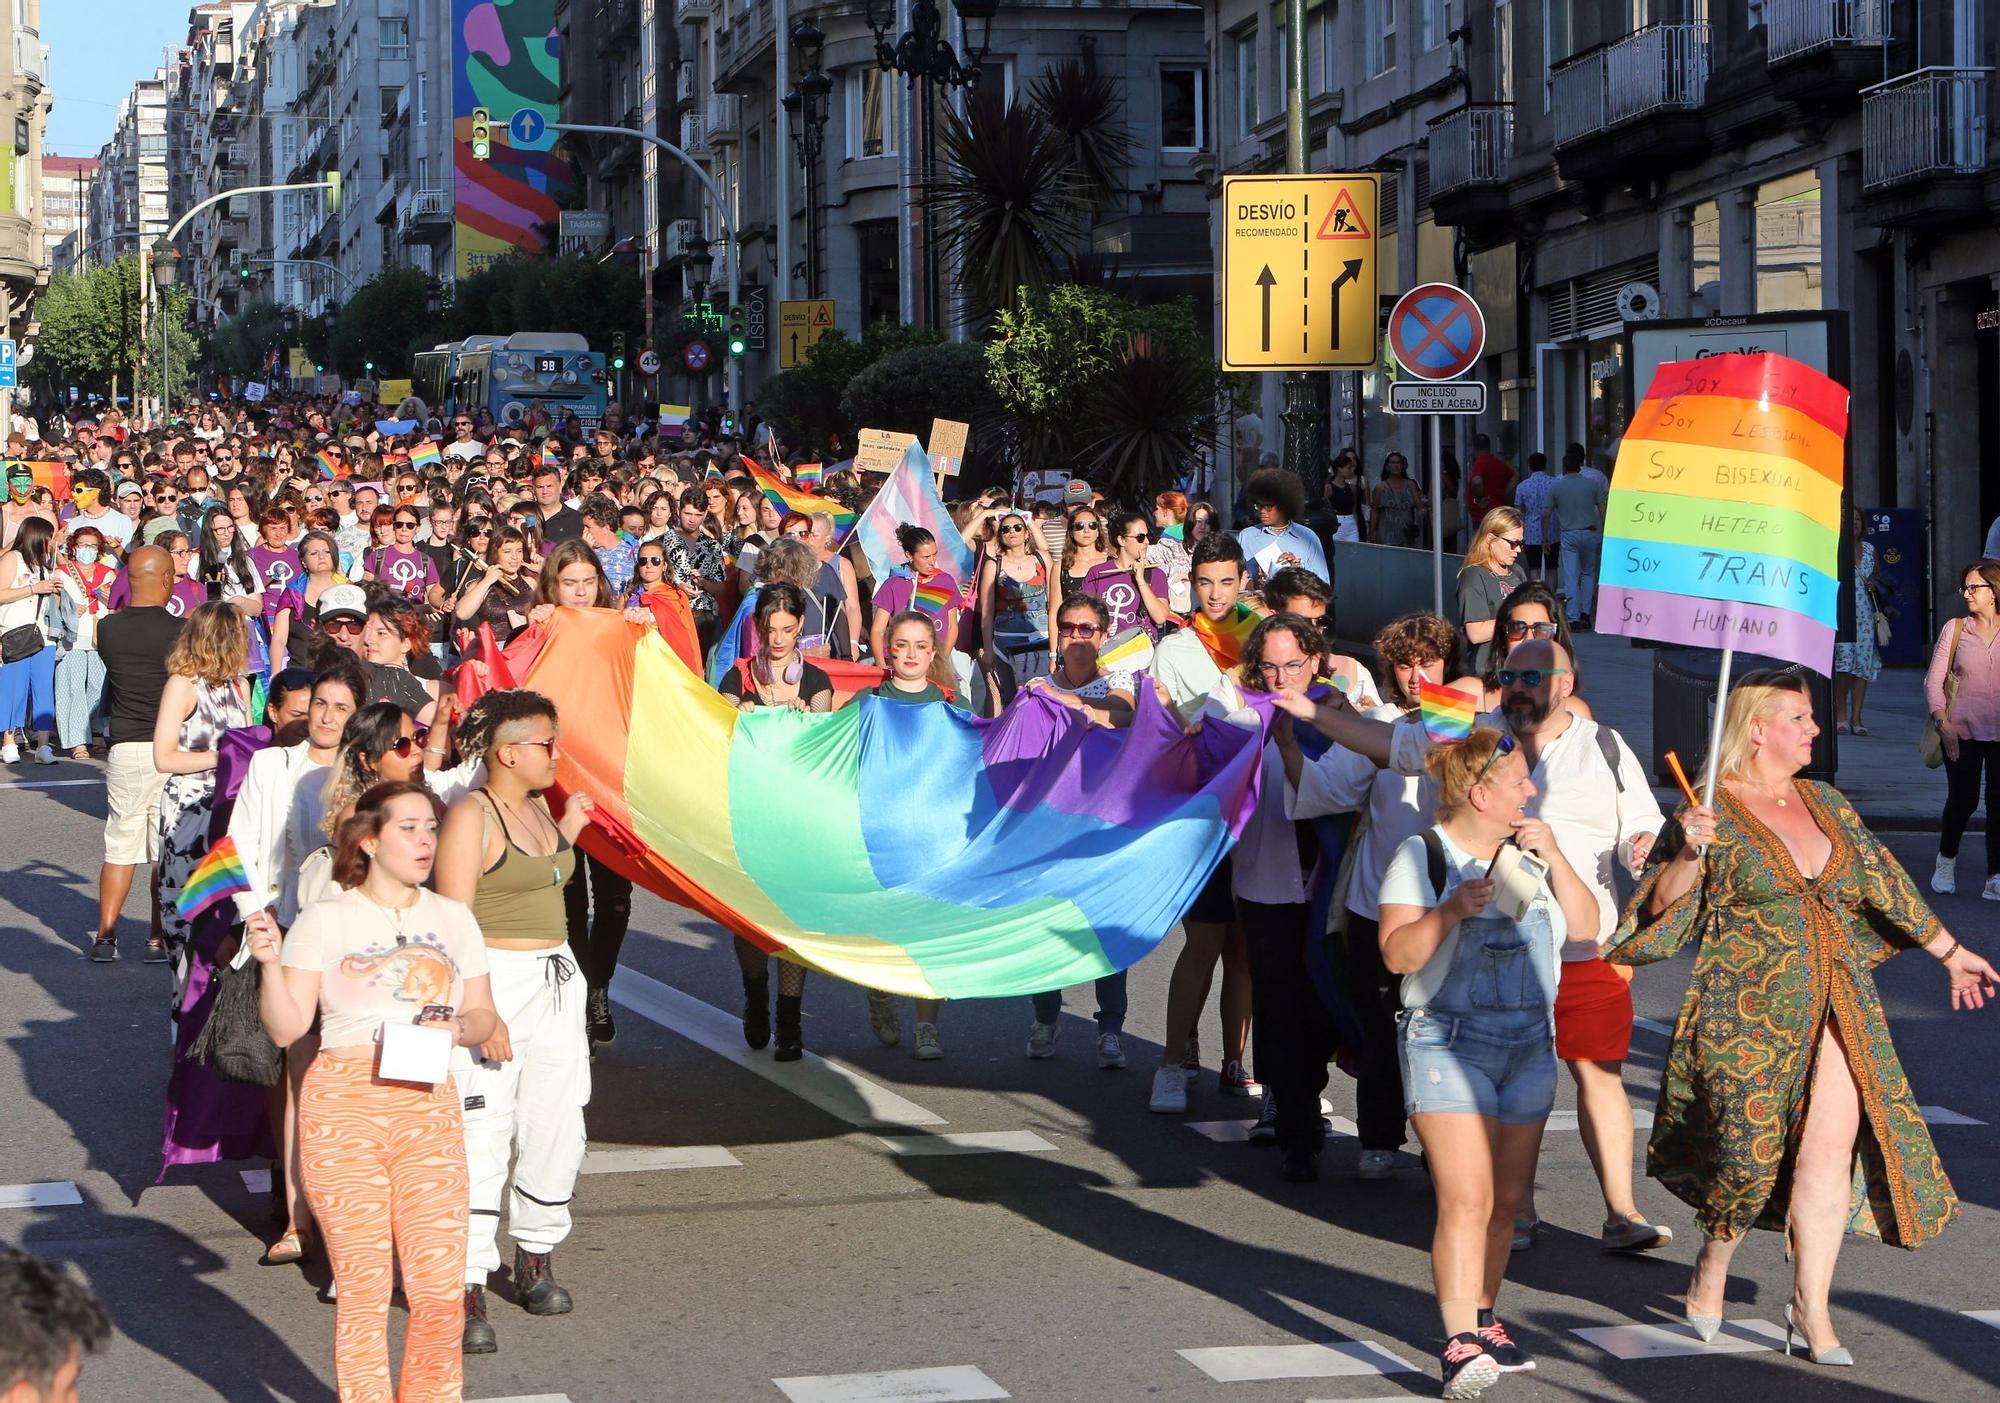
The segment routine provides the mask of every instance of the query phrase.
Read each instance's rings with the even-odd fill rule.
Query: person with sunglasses
[[[1484,676],[1505,649],[1496,645],[1495,620],[1501,602],[1527,579],[1521,564],[1525,527],[1519,510],[1502,506],[1489,511],[1482,520],[1457,576],[1458,619],[1469,646],[1470,671]]]
[[[1941,626],[1923,682],[1928,714],[1938,736],[1947,785],[1940,823],[1940,838],[1930,885],[1934,893],[1949,894],[1956,891],[1956,865],[1965,831],[1981,803],[1983,789],[1987,813],[1984,842],[1984,900],[2000,900],[2000,646],[2000,561],[1981,559],[1962,567],[1959,591],[1966,613]]]
[[[390,702],[371,702],[351,714],[343,730],[339,756],[331,765],[321,802],[321,830],[331,839],[353,813],[356,801],[369,787],[382,782],[409,782],[427,784],[439,758],[430,751],[431,729],[417,724],[404,709]]]
[[[997,550],[988,550],[980,565],[978,609],[985,624],[986,647],[980,662],[991,678],[997,676],[1002,661],[1012,669],[1017,686],[1047,674],[1051,649],[1050,626],[1050,584],[1055,571],[1026,513],[1000,509],[995,529]]]
[[[1244,552],[1253,580],[1262,580],[1283,567],[1305,568],[1323,579],[1331,580],[1324,547],[1318,537],[1298,520],[1305,508],[1305,488],[1296,474],[1281,468],[1265,468],[1252,473],[1245,485],[1245,495],[1258,523],[1238,532],[1238,540]]]
[[[87,468],[75,474],[71,484],[72,509],[65,523],[66,529],[82,526],[95,527],[115,554],[122,555],[131,541],[133,530],[131,520],[112,506],[110,479],[101,469]]]
[[[446,602],[437,566],[429,556],[415,546],[415,538],[423,520],[412,506],[381,507],[376,514],[377,542],[367,554],[362,571],[363,578],[376,580],[392,593],[403,599],[421,604],[434,611],[442,608]],[[380,524],[386,520],[391,538],[386,545],[381,542]]]
[[[1528,639],[1553,640],[1570,659],[1570,694],[1563,704],[1572,714],[1590,719],[1595,713],[1580,694],[1581,672],[1561,601],[1555,590],[1538,579],[1529,579],[1515,588],[1502,602],[1494,620],[1495,649],[1491,668],[1479,678],[1483,691],[1480,711],[1496,711],[1501,703],[1501,688],[1496,674],[1509,649]]]
[[[1120,510],[1106,519],[1112,557],[1089,570],[1083,579],[1083,593],[1101,598],[1110,614],[1108,638],[1136,627],[1157,639],[1159,628],[1171,618],[1166,572],[1145,562],[1153,535],[1146,518],[1140,513]]]
[[[1527,759],[1508,734],[1478,726],[1464,740],[1432,748],[1424,766],[1437,792],[1436,824],[1399,847],[1382,881],[1380,941],[1386,967],[1402,977],[1399,1045],[1408,1112],[1426,1155],[1438,1204],[1431,1262],[1446,1340],[1439,1357],[1446,1398],[1475,1397],[1506,1373],[1534,1367],[1495,1314],[1516,1212],[1531,1189],[1545,1123],[1554,1103],[1556,1054],[1552,1027],[1560,947],[1577,933],[1595,950],[1596,902],[1545,822],[1527,813],[1537,791]],[[1510,868],[1504,897],[1491,874],[1509,847],[1524,857]]]
[[[248,619],[258,617],[263,611],[264,581],[253,560],[235,521],[223,506],[210,507],[204,518],[198,559],[193,563],[196,576],[205,589],[207,599],[231,603]]]
[[[464,1353],[494,1353],[498,1343],[487,1315],[485,1289],[500,1263],[497,1237],[504,1194],[514,1250],[513,1293],[530,1315],[561,1315],[573,1309],[571,1294],[553,1276],[552,1253],[571,1233],[571,1205],[586,1146],[584,1114],[592,1080],[584,1001],[571,985],[579,960],[566,939],[565,891],[578,865],[575,843],[594,812],[589,795],[572,793],[559,820],[542,797],[556,782],[557,708],[538,692],[495,692],[487,708],[486,782],[452,806],[441,835],[435,876],[438,894],[470,906],[486,945],[498,1022],[491,1037],[457,1073],[470,1178],[469,1249],[464,1267]]]
[[[1108,561],[1110,556],[1101,513],[1090,505],[1076,506],[1070,513],[1060,558],[1059,589],[1053,604],[1059,610],[1062,602],[1085,591],[1085,581],[1091,570]],[[1050,663],[1052,668],[1060,651],[1059,639],[1050,639]]]
[[[466,548],[480,552],[484,570],[476,575],[469,575],[456,600],[453,613],[462,625],[476,629],[480,624],[491,624],[497,641],[504,645],[525,627],[535,606],[536,584],[524,572],[531,548],[527,536],[513,527],[495,528],[490,520],[480,519],[486,530],[486,538],[480,542],[467,535]]]

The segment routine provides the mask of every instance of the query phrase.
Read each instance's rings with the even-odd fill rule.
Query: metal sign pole
[[[1431,432],[1430,459],[1430,487],[1432,534],[1434,613],[1444,618],[1443,547],[1442,456],[1441,447],[1443,416],[1434,414],[1430,416]]]

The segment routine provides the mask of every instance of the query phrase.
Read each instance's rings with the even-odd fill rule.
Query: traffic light
[[[613,335],[612,347],[611,368],[615,370],[623,370],[626,365],[627,339],[626,333],[618,332]]]
[[[252,275],[251,261],[247,255],[239,256],[238,271],[239,280],[248,281]]]
[[[326,207],[329,212],[336,213],[340,211],[343,177],[338,169],[323,172]]]
[[[731,305],[728,310],[727,342],[729,354],[740,357],[748,350],[747,313],[742,305]]]
[[[491,153],[491,126],[489,109],[483,106],[472,108],[470,144],[473,159],[481,162],[489,160]]]

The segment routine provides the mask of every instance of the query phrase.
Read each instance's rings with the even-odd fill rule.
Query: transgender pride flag
[[[853,535],[859,541],[877,582],[887,579],[896,567],[905,564],[905,556],[895,537],[898,524],[913,524],[927,528],[938,542],[940,563],[963,586],[969,583],[975,556],[949,515],[939,495],[929,457],[914,441],[855,524]]]

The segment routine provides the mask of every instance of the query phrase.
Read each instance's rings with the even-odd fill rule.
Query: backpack
[[[1617,794],[1622,794],[1625,787],[1619,762],[1621,738],[1615,730],[1599,723],[1596,735],[1597,746],[1611,772]]]

